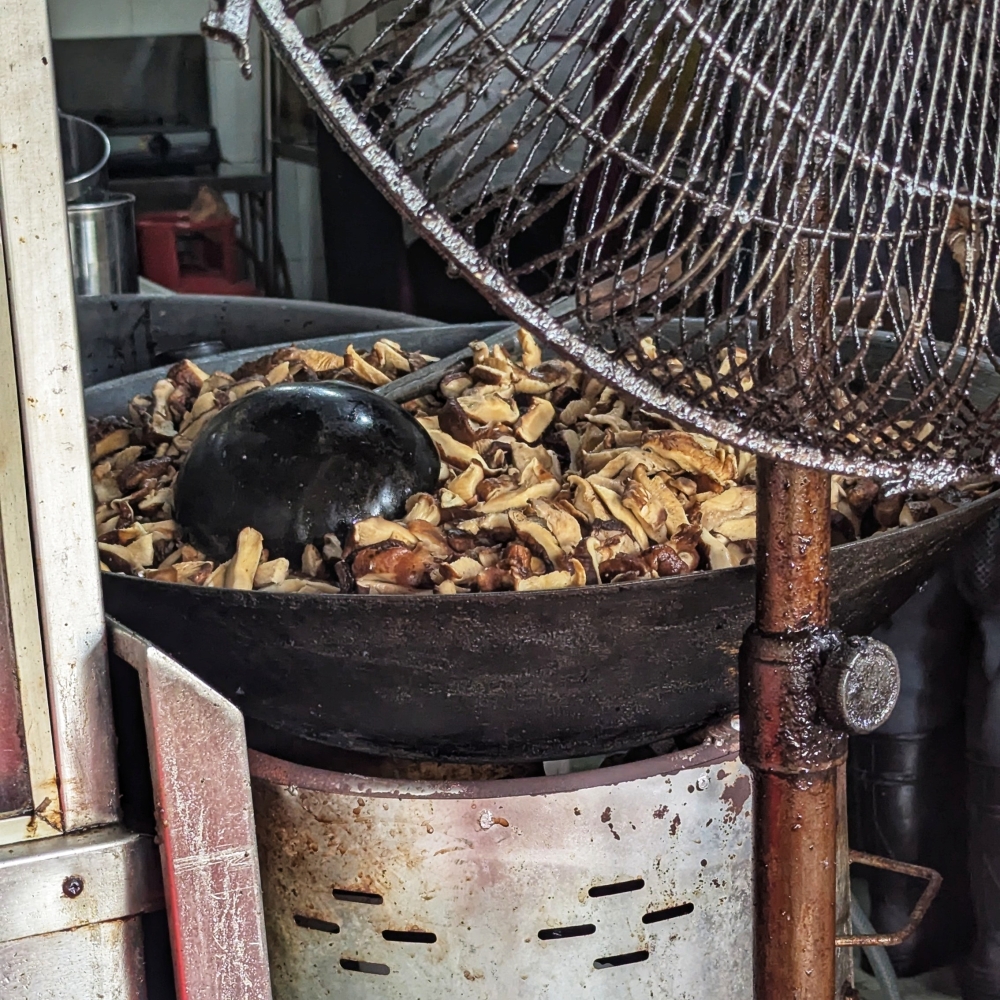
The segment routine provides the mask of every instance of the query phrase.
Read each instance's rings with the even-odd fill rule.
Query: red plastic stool
[[[178,293],[252,296],[260,294],[253,283],[240,278],[240,253],[236,238],[236,219],[232,217],[193,222],[187,211],[148,212],[139,216],[136,223],[142,274],[153,282]]]

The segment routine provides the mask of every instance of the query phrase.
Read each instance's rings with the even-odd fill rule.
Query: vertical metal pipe
[[[262,233],[263,245],[263,259],[270,296],[278,294],[278,277],[276,263],[277,222],[275,201],[276,197],[277,173],[274,134],[275,70],[274,57],[270,43],[265,33],[261,32],[261,60],[264,68],[262,85],[263,103],[262,169],[269,179],[269,186],[263,197]],[[290,294],[290,289],[282,288],[282,294]]]
[[[760,1000],[832,1000],[836,987],[834,939],[836,933],[837,765],[843,758],[804,760],[794,742],[795,722],[810,726],[809,710],[815,707],[808,690],[813,679],[807,643],[795,636],[825,627],[829,620],[829,475],[781,461],[758,460],[757,631],[786,645],[789,658],[762,656],[744,664],[751,675],[740,715],[756,751],[748,762],[755,772],[755,996]]]
[[[805,776],[757,772],[755,788],[755,997],[759,1000],[832,1000],[837,994],[834,940],[836,933],[836,823],[830,819],[836,812],[836,769],[830,769]]]
[[[837,845],[837,878],[836,897],[837,914],[836,927],[838,936],[850,936],[853,932],[851,913],[851,886],[850,853],[848,833],[847,766],[837,766],[837,823],[836,827]],[[836,983],[843,996],[848,997],[854,985],[854,951],[850,948],[835,948]]]
[[[829,572],[830,528],[830,482],[828,473],[803,468],[787,462],[760,458],[757,465],[758,495],[758,545],[756,622],[761,632],[776,634],[826,626],[829,622],[830,600]]]

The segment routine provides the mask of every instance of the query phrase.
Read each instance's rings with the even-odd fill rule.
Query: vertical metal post
[[[63,827],[67,831],[114,822],[119,814],[103,611],[92,508],[90,476],[51,49],[45,0],[8,0],[0,16],[0,182],[2,227],[31,508],[31,524]]]
[[[741,673],[741,724],[744,760],[754,771],[755,901],[755,996],[760,1000],[829,1000],[836,995],[835,955],[837,876],[837,768],[846,758],[846,737],[816,719],[815,670],[822,641],[822,629],[829,622],[829,476],[782,461],[759,460],[757,627],[745,645]]]
[[[276,295],[279,286],[276,262],[276,191],[277,179],[274,149],[274,85],[275,73],[274,58],[268,38],[264,32],[260,32],[261,44],[261,60],[263,68],[262,91],[262,171],[269,177],[269,186],[263,198],[262,228],[263,248],[262,253],[270,295]],[[282,289],[283,293],[287,294],[288,289]]]
[[[756,623],[744,640],[740,668],[741,755],[754,774],[755,914],[755,998],[761,1000],[831,1000],[837,993],[836,971],[838,771],[846,760],[847,734],[831,726],[819,711],[818,682],[823,656],[831,639],[829,631],[830,477],[825,472],[802,468],[784,460],[758,459]],[[832,348],[829,248],[803,239],[790,248],[777,247],[778,291],[771,305],[776,344],[760,375],[792,395],[799,381],[809,379],[814,357]],[[812,178],[800,176],[789,162],[776,192],[779,204],[788,199],[792,213],[808,205],[811,224],[822,227],[828,219],[828,202],[812,192]]]

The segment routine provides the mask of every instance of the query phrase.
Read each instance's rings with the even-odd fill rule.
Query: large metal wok
[[[737,650],[747,622],[753,618],[754,569],[750,566],[665,579],[566,591],[443,596],[301,595],[204,589],[104,574],[104,595],[108,613],[169,652],[244,710],[251,733],[267,729],[267,750],[295,758],[298,740],[381,755],[467,762],[552,759],[626,750],[686,730],[736,706]],[[836,547],[832,554],[833,618],[836,625],[850,632],[868,632],[892,614],[932,572],[959,538],[975,528],[1000,499],[1000,492],[915,525]],[[442,356],[498,329],[494,327],[395,330],[391,335],[405,345]],[[132,395],[148,391],[156,373],[144,372],[87,389],[87,411],[94,416],[122,412]],[[258,348],[199,361],[204,367],[229,369],[262,352]],[[342,351],[352,340],[360,349],[380,334],[325,337],[315,345]]]

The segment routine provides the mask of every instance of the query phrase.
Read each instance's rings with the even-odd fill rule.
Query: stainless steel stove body
[[[746,997],[752,986],[750,775],[736,757],[737,733],[730,726],[696,749],[629,764],[568,775],[459,783],[383,780],[316,770],[251,752],[251,768],[273,989],[276,1000],[470,998],[627,998]]]

